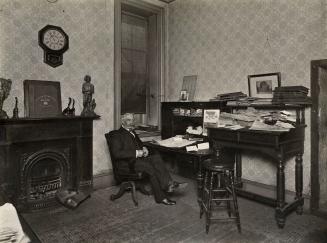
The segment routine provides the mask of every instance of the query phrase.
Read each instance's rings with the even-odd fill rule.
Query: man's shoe
[[[175,205],[176,203],[176,201],[171,200],[167,198],[164,199],[160,202],[165,205]]]
[[[188,185],[188,183],[184,182],[185,183],[181,183],[174,181],[169,187],[167,191],[169,193],[171,193],[177,190],[180,190],[186,188]]]

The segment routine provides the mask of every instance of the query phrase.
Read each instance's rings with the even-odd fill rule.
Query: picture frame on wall
[[[276,87],[280,87],[281,85],[281,74],[280,72],[277,72],[273,73],[268,73],[262,74],[248,75],[248,81],[249,95],[250,97],[265,98],[272,98],[273,96],[273,91]]]
[[[53,117],[57,117],[62,115],[61,90],[60,86],[60,82],[56,81],[29,80],[24,80],[24,99],[25,117],[36,118]]]

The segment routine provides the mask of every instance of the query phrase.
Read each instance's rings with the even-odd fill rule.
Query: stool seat
[[[216,159],[208,159],[203,162],[203,167],[205,170],[216,171],[231,170],[233,170],[235,162],[233,161],[220,161]]]
[[[237,227],[239,232],[241,232],[240,216],[239,215],[237,199],[234,186],[234,166],[235,162],[228,160],[223,161],[222,159],[216,158],[208,159],[203,162],[204,178],[204,184],[202,189],[202,193],[200,207],[200,219],[205,212],[206,220],[206,233],[208,233],[210,225],[212,221],[232,220],[236,221]],[[214,217],[213,211],[222,208],[227,209],[228,215],[230,217]]]

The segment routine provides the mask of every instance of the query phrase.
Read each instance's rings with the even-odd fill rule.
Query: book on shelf
[[[300,91],[308,93],[308,91],[309,89],[303,86],[283,86],[279,87],[275,87],[274,91]]]

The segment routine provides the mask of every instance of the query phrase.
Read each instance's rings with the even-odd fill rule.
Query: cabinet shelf
[[[189,115],[179,114],[174,113],[174,110],[179,109],[190,110],[195,110],[200,109],[204,110],[211,109],[219,109],[222,111],[229,111],[229,108],[226,107],[226,102],[198,101],[200,102],[162,102],[161,113],[162,120],[161,131],[162,139],[170,138],[176,135],[186,134],[186,130],[189,125],[195,127],[199,126],[203,126],[203,114],[200,116]]]

